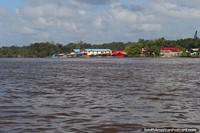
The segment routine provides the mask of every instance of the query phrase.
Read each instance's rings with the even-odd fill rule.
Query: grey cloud
[[[103,5],[108,4],[112,1],[114,0],[74,0],[81,3],[84,3],[94,5]]]
[[[8,14],[8,13],[5,9],[0,7],[0,16],[3,16]]]
[[[129,10],[133,12],[140,12],[144,10],[144,7],[142,5],[130,3],[131,4],[126,5],[128,4],[120,4],[121,8],[123,8]]]

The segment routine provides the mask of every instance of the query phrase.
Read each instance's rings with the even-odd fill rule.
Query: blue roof
[[[78,55],[81,55],[82,54],[80,49],[73,49],[74,53]]]
[[[74,52],[80,52],[80,49],[73,49]]]
[[[86,51],[99,52],[103,52],[107,51],[108,52],[113,52],[109,49],[83,49]]]
[[[58,55],[54,54],[51,54],[52,57],[56,57]]]

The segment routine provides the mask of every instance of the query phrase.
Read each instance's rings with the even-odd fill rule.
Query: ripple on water
[[[199,60],[193,59],[175,58],[177,59],[141,58],[109,59],[105,58],[99,59],[85,59],[75,58],[73,59],[0,59],[0,123],[0,133],[9,132],[13,133],[18,132],[22,133],[31,132],[56,132],[61,133],[65,132],[106,133],[120,133],[129,132],[140,133],[142,128],[146,127],[163,127],[167,126],[182,127],[200,127],[199,120],[199,111],[200,107],[199,100],[200,93],[199,92]]]
[[[139,124],[121,123],[114,123],[116,124],[112,123],[114,124],[104,124],[92,127],[90,127],[90,129],[94,129],[99,133],[121,133],[125,132],[127,133],[131,132],[129,133],[136,131],[141,131],[142,128],[145,128],[143,126]]]

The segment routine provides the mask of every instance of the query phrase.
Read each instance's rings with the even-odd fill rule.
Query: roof
[[[61,54],[63,53],[59,54],[57,55],[59,56],[64,56],[66,54]]]
[[[73,49],[74,53],[77,55],[81,55],[82,54],[80,49]]]
[[[80,49],[73,49],[74,52],[80,52]]]
[[[97,52],[113,52],[109,49],[84,49],[84,51],[88,51]]]
[[[127,53],[123,50],[115,50],[117,51],[114,51],[111,53],[115,55],[116,54],[125,54]]]
[[[199,51],[199,48],[195,48],[191,49],[192,51],[197,52]]]
[[[174,52],[181,51],[179,48],[173,47],[162,47],[161,46],[160,51],[170,51]]]

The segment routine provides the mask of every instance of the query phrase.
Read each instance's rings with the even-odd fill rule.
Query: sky
[[[200,0],[0,0],[0,46],[9,46],[13,45],[22,46],[37,42],[46,42],[46,41],[64,44],[81,41],[93,44],[98,44],[114,42],[137,42],[139,38],[146,39],[154,39],[163,37],[168,40],[172,40],[188,38],[193,38],[195,31],[200,30]]]

